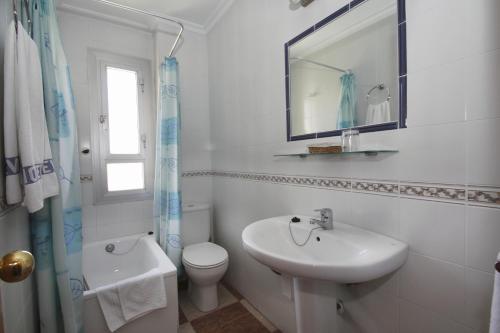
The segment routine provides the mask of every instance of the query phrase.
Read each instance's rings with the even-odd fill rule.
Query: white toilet
[[[228,265],[228,254],[226,250],[219,245],[209,242],[211,231],[211,213],[209,204],[184,204],[183,209],[182,234],[184,246],[182,260],[186,272],[189,278],[189,285],[188,290],[189,296],[194,305],[201,311],[206,312],[216,309],[218,305],[217,284],[226,272]]]

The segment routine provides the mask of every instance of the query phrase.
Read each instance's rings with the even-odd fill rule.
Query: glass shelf
[[[349,152],[327,153],[309,153],[305,152],[301,153],[292,153],[274,154],[273,157],[299,157],[303,158],[311,156],[332,156],[339,155],[337,156],[356,155],[363,154],[367,156],[376,156],[380,153],[397,153],[399,150],[391,149],[375,149],[371,150],[362,150]]]

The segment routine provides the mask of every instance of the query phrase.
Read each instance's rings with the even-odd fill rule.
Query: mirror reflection
[[[291,135],[295,136],[394,122],[399,119],[398,100],[398,53],[397,6],[395,0],[369,0],[294,44],[289,49],[290,109]]]

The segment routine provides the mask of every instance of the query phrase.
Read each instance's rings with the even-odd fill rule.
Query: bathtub
[[[119,281],[124,281],[140,276],[147,276],[152,274],[159,273],[163,275],[167,297],[167,307],[156,310],[144,316],[131,321],[116,331],[118,333],[140,333],[149,332],[176,333],[178,329],[178,305],[177,282],[177,272],[175,267],[156,242],[153,235],[139,235],[97,242],[84,245],[83,250],[83,272],[87,290],[84,293],[84,332],[89,333],[105,333],[109,332],[96,295],[96,288],[111,288]],[[123,255],[116,255],[105,252],[106,244],[113,244],[115,248],[113,253],[119,253]]]

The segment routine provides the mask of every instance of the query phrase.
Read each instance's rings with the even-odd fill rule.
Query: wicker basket
[[[327,154],[338,153],[342,153],[342,146],[338,145],[318,146],[320,145],[316,146],[308,146],[309,153],[312,154]]]

